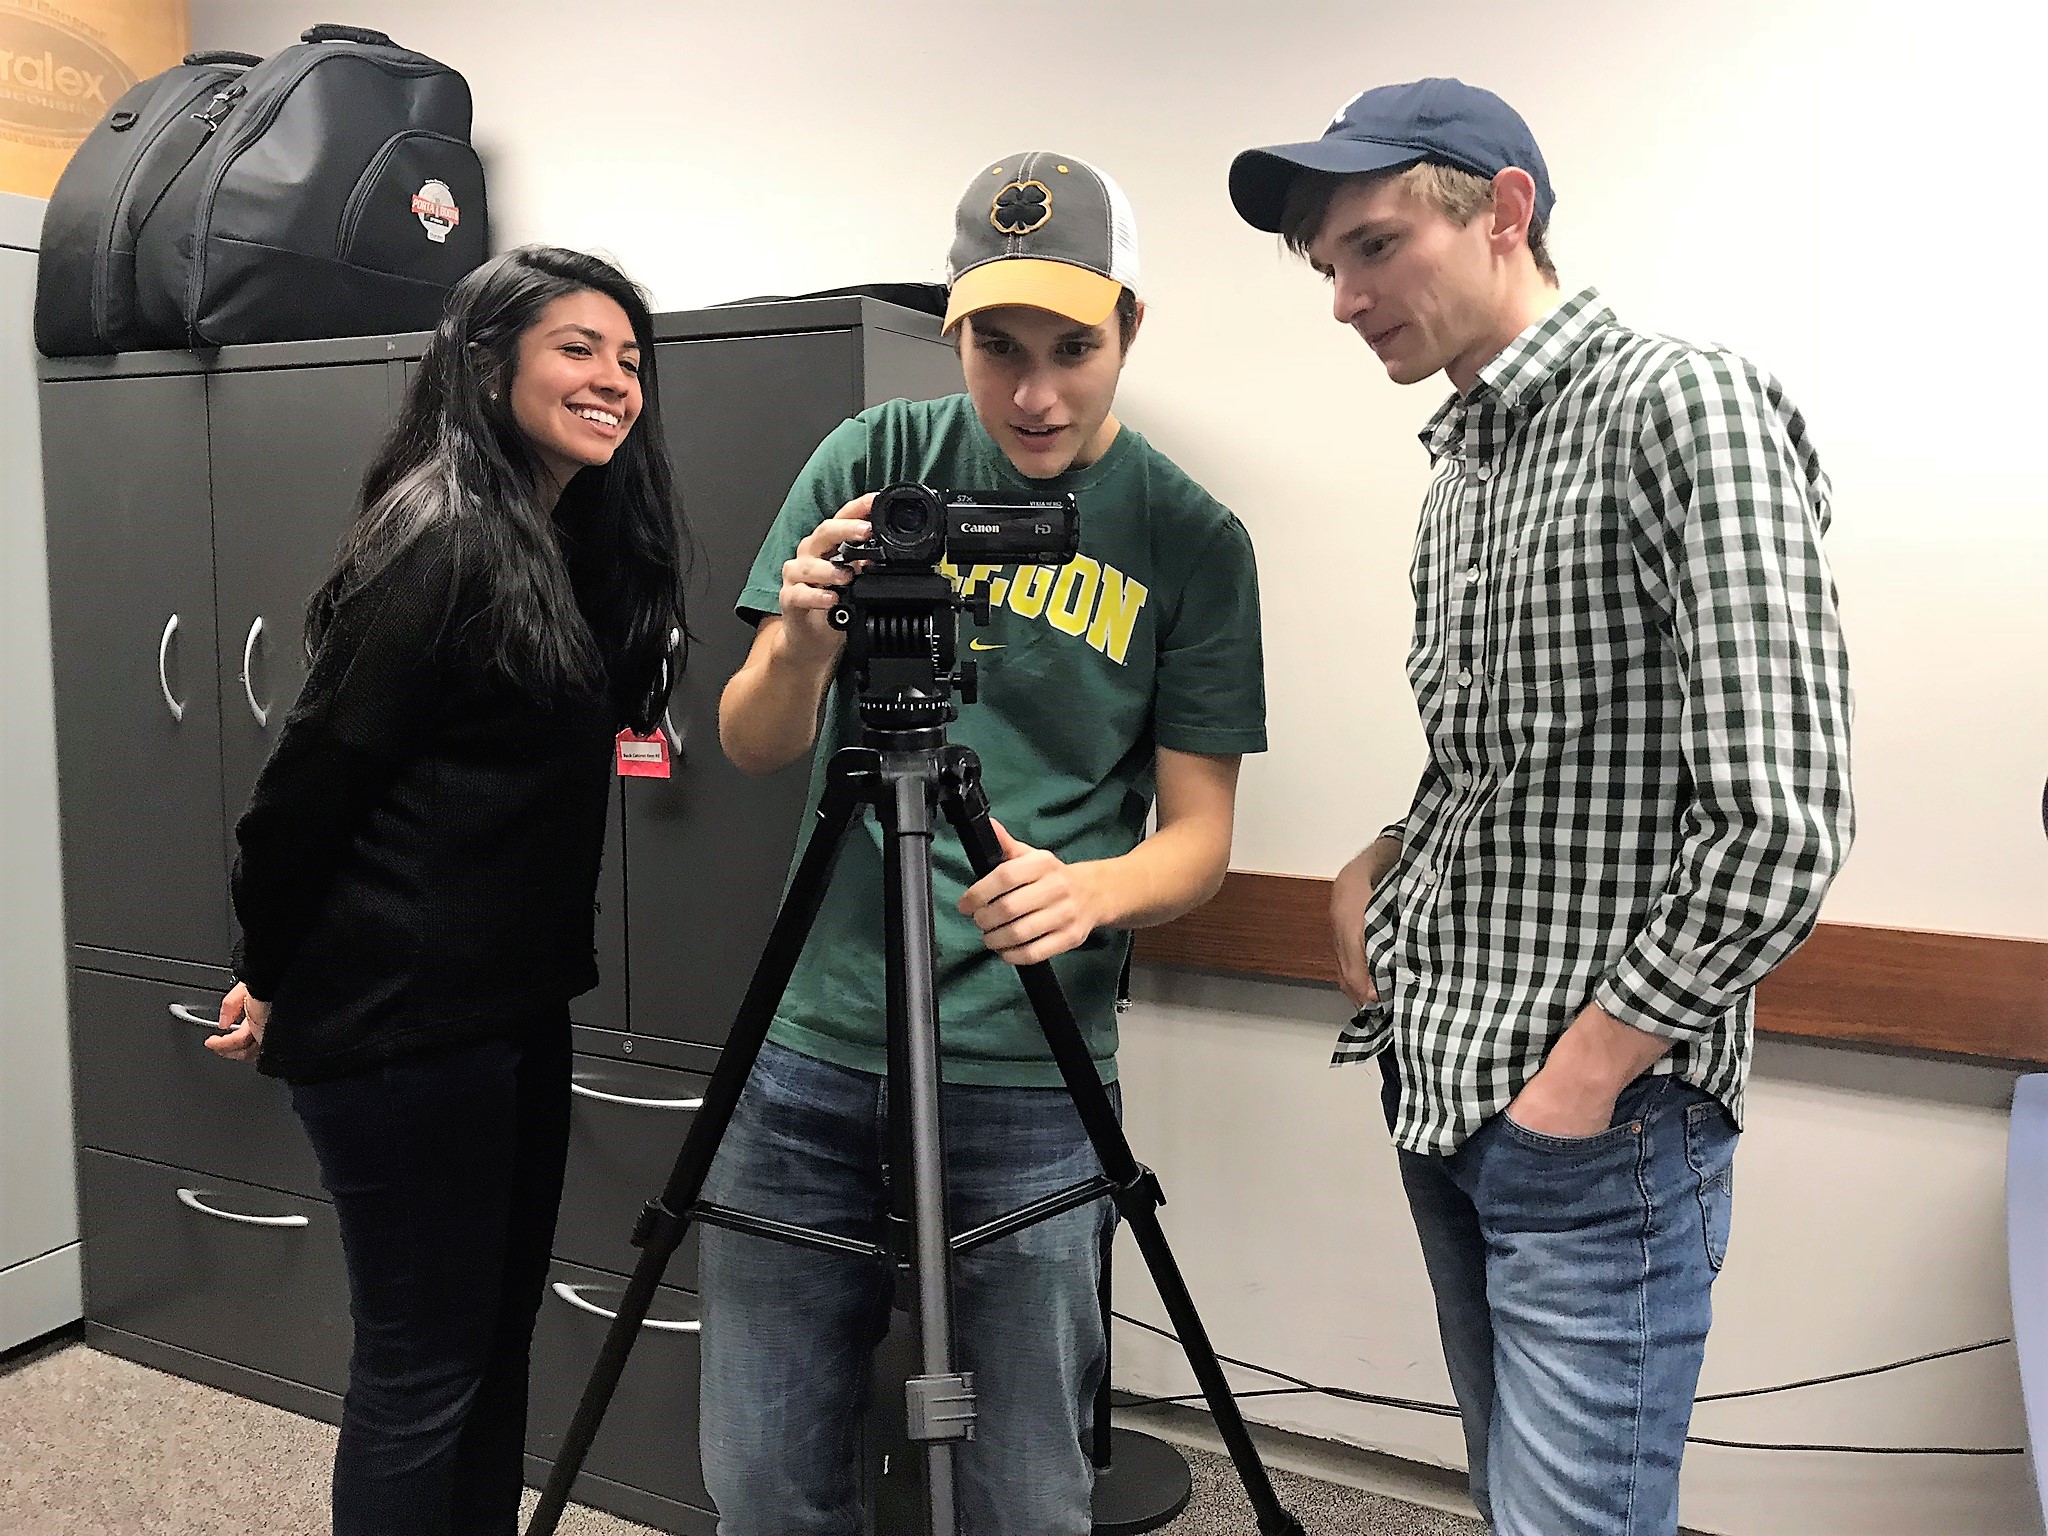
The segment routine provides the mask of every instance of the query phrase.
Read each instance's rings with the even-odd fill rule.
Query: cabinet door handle
[[[250,710],[259,728],[267,728],[269,709],[259,704],[254,695],[250,675],[254,648],[264,629],[264,619],[259,614],[254,620],[246,638],[242,655],[241,680]]]
[[[572,1080],[571,1087],[572,1094],[606,1103],[654,1109],[695,1111],[701,1109],[704,1101],[701,1097],[676,1100],[625,1096],[606,1093],[586,1086],[580,1081]]]
[[[670,707],[665,706],[662,717],[662,724],[669,740],[674,760],[679,764],[686,759],[685,741],[682,731],[675,726]],[[671,656],[680,644],[682,637],[680,628],[671,628],[668,651]],[[667,689],[669,685],[670,669],[669,659],[665,655],[662,665],[663,689]]]
[[[165,703],[174,722],[181,722],[186,705],[173,696],[167,674],[168,650],[171,642],[180,627],[180,616],[174,612],[169,617],[160,638],[158,656],[159,683]]]
[[[556,1296],[576,1309],[609,1321],[616,1321],[618,1314],[604,1309],[584,1299],[580,1293],[583,1287],[555,1281],[550,1287]],[[663,1320],[649,1317],[643,1320],[641,1326],[650,1330],[683,1333],[696,1333],[701,1331],[701,1320]]]
[[[180,1003],[169,1004],[168,1012],[176,1020],[205,1029],[212,1033],[217,1033],[219,1029],[217,1014],[212,1019],[196,1012],[187,1005]]]
[[[202,1202],[195,1190],[179,1187],[176,1192],[180,1203],[195,1211],[220,1219],[240,1224],[284,1228],[301,1228],[309,1225],[309,1218],[299,1214],[263,1216],[234,1213],[214,1208]]]

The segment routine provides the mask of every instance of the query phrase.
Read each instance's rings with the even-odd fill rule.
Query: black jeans
[[[569,1024],[563,1007],[501,1039],[402,1059],[345,1078],[294,1086],[292,1097],[336,1206],[349,1275],[354,1342],[333,1477],[334,1536],[514,1536],[522,1482],[530,1341],[547,1270],[563,1176],[569,1124]]]

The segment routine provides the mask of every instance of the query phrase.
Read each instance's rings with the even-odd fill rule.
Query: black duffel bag
[[[469,141],[472,100],[462,75],[429,57],[400,48],[382,33],[327,24],[307,30],[302,41],[222,85],[173,126],[131,194],[135,327],[117,345],[199,347],[423,329],[436,324],[447,290],[488,254],[488,218],[482,167]]]
[[[253,54],[218,52],[189,54],[181,64],[130,88],[85,139],[65,168],[47,206],[41,239],[34,321],[37,348],[50,356],[94,355],[166,343],[146,330],[135,311],[135,232],[170,180],[206,141],[209,133],[199,115],[214,97],[262,60]]]

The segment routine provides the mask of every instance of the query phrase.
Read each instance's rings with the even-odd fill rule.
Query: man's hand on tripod
[[[958,909],[976,922],[989,949],[1014,966],[1030,965],[1079,947],[1100,925],[1100,900],[1092,864],[1068,864],[1048,850],[1030,846],[1012,837],[998,820],[990,820],[1003,853],[1004,861],[963,895]]]

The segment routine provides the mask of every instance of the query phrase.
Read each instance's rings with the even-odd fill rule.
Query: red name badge
[[[645,777],[666,779],[671,776],[670,749],[666,736],[658,731],[644,736],[627,729],[617,735],[617,773],[623,777]]]

